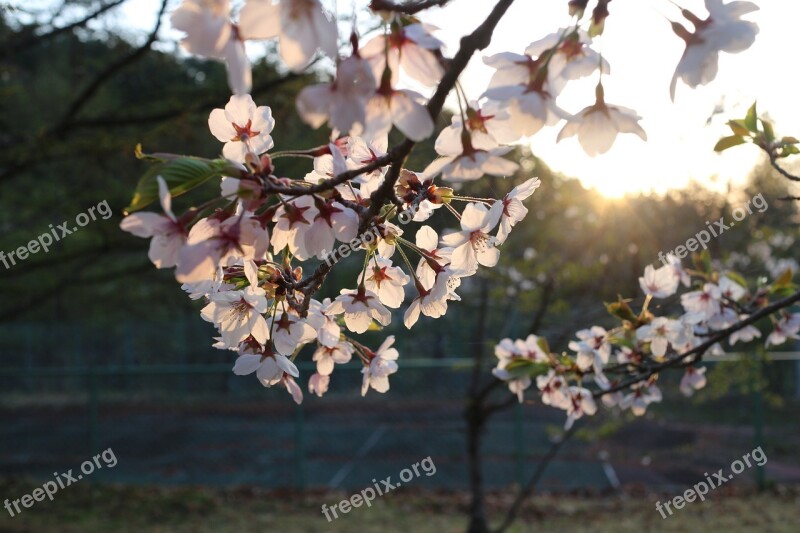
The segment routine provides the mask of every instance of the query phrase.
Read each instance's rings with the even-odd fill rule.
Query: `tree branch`
[[[362,216],[359,228],[359,235],[363,235],[372,219],[379,213],[382,206],[394,193],[394,188],[403,164],[415,145],[414,141],[407,139],[394,147],[384,156],[363,167],[345,172],[311,187],[280,187],[270,184],[267,188],[267,192],[276,192],[282,194],[308,194],[325,191],[369,171],[391,164],[382,184],[370,197],[370,206]],[[495,28],[514,0],[499,0],[485,21],[470,34],[461,39],[460,48],[451,61],[434,94],[426,106],[432,119],[436,120],[442,111],[447,96],[455,86],[460,75],[466,67],[471,57],[479,50],[486,48],[490,43]],[[327,263],[322,263],[313,274],[298,285],[308,287],[304,292],[305,299],[302,311],[307,311],[311,296],[318,290],[331,268]]]
[[[791,181],[800,182],[800,178],[790,173],[781,167],[778,163],[777,159],[777,155],[772,152],[768,151],[769,160],[772,167],[777,171],[783,176]]]
[[[573,425],[562,437],[559,441],[553,443],[544,456],[538,464],[536,469],[529,480],[520,490],[512,505],[502,523],[496,531],[500,533],[508,529],[515,520],[525,500],[532,494],[550,462],[554,459],[563,445],[574,435],[577,426]]]
[[[57,36],[66,33],[83,26],[94,19],[125,2],[127,0],[113,0],[113,1],[103,4],[94,11],[88,14],[83,18],[61,27],[55,28],[48,32],[38,35],[33,35],[16,43],[14,43],[0,51],[0,57],[6,57],[17,53],[26,48],[40,44]]]
[[[104,83],[118,72],[136,61],[147,53],[152,45],[157,39],[157,35],[161,25],[162,18],[166,10],[168,0],[162,0],[161,6],[158,13],[155,25],[144,44],[125,57],[109,65],[74,99],[61,119],[47,134],[60,134],[68,129],[73,119],[91,99]]]
[[[375,11],[387,11],[409,15],[413,15],[421,11],[434,7],[440,7],[448,3],[451,0],[412,0],[405,3],[398,3],[391,0],[371,0],[369,8]]]
[[[611,387],[606,390],[597,391],[592,395],[596,398],[627,388],[634,384],[644,381],[653,375],[667,368],[687,366],[702,359],[703,354],[715,344],[727,338],[732,334],[754,323],[763,318],[800,301],[800,290],[792,295],[771,304],[754,313],[747,318],[725,329],[718,331],[710,336],[702,343],[688,351],[659,364],[653,366],[641,374]],[[686,361],[690,356],[696,356],[692,360]]]

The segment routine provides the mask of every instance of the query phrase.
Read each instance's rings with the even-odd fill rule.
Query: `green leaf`
[[[759,132],[758,131],[757,105],[754,101],[754,104],[750,107],[744,120],[744,124],[751,132],[755,133]]]
[[[762,119],[761,121],[765,136],[768,143],[772,143],[775,139],[774,130],[771,123],[767,121]]]
[[[720,139],[714,147],[714,151],[721,152],[725,150],[734,146],[740,145],[745,143],[745,139],[737,135],[732,136],[724,137]]]
[[[544,337],[539,337],[537,341],[537,345],[547,354],[551,353],[548,342],[547,341]]]
[[[159,198],[157,177],[161,176],[166,182],[172,196],[176,197],[181,195],[213,178],[220,177],[224,174],[228,163],[223,159],[211,160],[189,157],[181,157],[173,160],[163,161],[152,166],[142,177],[139,181],[130,204],[125,210],[126,214],[141,210],[145,207]]]
[[[791,269],[787,269],[773,282],[773,289],[783,288],[789,286],[791,282],[793,274]]]
[[[626,301],[621,298],[616,302],[604,304],[608,312],[613,316],[622,320],[627,320],[635,323],[638,319],[636,315],[632,310]]]
[[[729,271],[725,273],[725,277],[726,276],[744,288],[748,288],[748,284],[745,278],[736,272]]]
[[[731,120],[727,123],[735,135],[742,136],[749,136],[750,134],[749,130],[744,124],[744,120]]]

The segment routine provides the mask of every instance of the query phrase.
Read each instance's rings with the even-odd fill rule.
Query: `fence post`
[[[295,406],[295,458],[296,488],[299,490],[304,490],[306,485],[305,472],[305,458],[304,435],[304,413],[302,403]]]
[[[99,447],[98,442],[98,382],[96,373],[94,368],[89,368],[89,410],[90,456],[94,456],[97,452]]]
[[[523,405],[516,401],[515,408],[515,420],[514,427],[516,452],[517,474],[518,482],[520,486],[524,486],[526,479],[525,470],[524,472],[525,462],[524,437],[524,420]]]
[[[754,449],[763,446],[763,424],[764,426],[762,385],[763,375],[763,360],[765,352],[763,347],[759,347],[756,356],[754,363],[752,385],[753,389],[754,411]],[[763,465],[756,465],[756,483],[759,490],[765,489],[765,470]]]

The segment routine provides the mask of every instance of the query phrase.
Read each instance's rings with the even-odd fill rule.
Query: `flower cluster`
[[[528,211],[523,203],[541,183],[530,177],[500,199],[459,195],[461,184],[490,176],[506,177],[517,173],[520,165],[506,158],[516,144],[545,127],[567,120],[559,139],[576,135],[590,156],[609,150],[619,132],[646,137],[635,111],[606,103],[601,81],[592,105],[573,116],[556,105],[557,95],[573,80],[611,71],[608,63],[592,46],[608,15],[607,0],[599,2],[588,22],[574,9],[574,24],[532,43],[522,54],[501,53],[483,59],[495,72],[479,101],[468,101],[457,82],[470,56],[487,44],[495,27],[513,0],[499,0],[485,22],[461,42],[462,48],[453,60],[445,59],[435,28],[390,2],[378,13],[381,29],[362,38],[354,28],[348,39],[340,39],[336,17],[318,0],[246,0],[234,21],[229,0],[184,0],[170,18],[175,28],[186,33],[182,43],[187,52],[226,61],[232,96],[225,107],[210,112],[209,132],[221,142],[222,159],[212,160],[163,154],[149,156],[157,165],[142,178],[121,229],[151,240],[150,258],[158,268],[171,268],[191,298],[207,302],[200,315],[220,331],[215,347],[238,352],[234,373],[255,375],[264,386],[284,385],[298,403],[303,398],[294,361],[305,345],[317,345],[312,355],[318,370],[308,381],[308,390],[320,396],[327,391],[334,366],[358,358],[363,365],[363,392],[389,390],[388,376],[398,370],[392,336],[374,351],[352,337],[390,324],[393,310],[405,307],[404,325],[411,329],[422,317],[440,318],[457,295],[461,280],[498,263],[501,246]],[[301,119],[314,128],[330,127],[329,144],[279,152],[272,151],[276,124],[270,107],[257,105],[250,94],[252,83],[245,41],[277,39],[281,59],[291,72],[305,71],[320,52],[336,63],[332,81],[306,86],[295,103]],[[334,299],[314,299],[335,264],[327,260],[337,241],[363,253],[363,267]],[[413,145],[434,135],[434,122],[452,90],[460,110],[434,142],[438,157],[423,169],[403,168]],[[699,39],[753,29],[733,19],[744,10],[710,2],[714,9],[707,28],[698,26]],[[592,411],[591,397],[581,388],[560,389],[566,382],[550,375],[550,404],[568,405],[571,418]],[[171,199],[213,178],[220,178],[219,195],[176,216]],[[590,332],[580,342],[579,372],[600,371],[611,355],[607,343],[595,347],[598,334]],[[549,364],[551,356],[533,340],[509,347],[499,373],[509,372],[521,355],[538,364]],[[277,172],[281,157],[313,158],[313,165],[304,176],[285,177]],[[456,229],[440,235],[425,222],[438,211],[449,217]],[[709,322],[699,301],[690,300],[696,328]],[[394,128],[406,139],[390,149],[387,137]],[[139,211],[158,198],[164,214]],[[435,91],[430,97],[406,88],[410,85]],[[400,227],[392,220],[417,222],[416,228]],[[714,41],[721,50],[734,51],[730,42]],[[647,345],[661,346],[653,330]],[[514,385],[519,395],[526,386],[524,381]]]
[[[494,349],[499,362],[493,372],[496,377],[507,382],[510,391],[523,401],[523,393],[535,379],[544,403],[567,411],[567,427],[584,414],[593,415],[597,410],[595,398],[601,397],[605,406],[631,410],[637,416],[644,414],[648,405],[663,398],[657,384],[660,370],[675,367],[685,368],[679,389],[688,397],[706,385],[705,368],[696,366],[704,355],[723,355],[721,331],[726,334],[729,345],[761,338],[761,331],[751,323],[750,316],[767,306],[770,295],[780,294],[791,287],[792,270],[785,270],[769,285],[762,284],[754,287],[734,271],[714,268],[706,255],[696,255],[695,269],[685,269],[677,258],[670,254],[669,263],[657,269],[648,264],[638,282],[645,297],[640,313],[635,313],[626,299],[607,305],[609,313],[619,320],[619,325],[609,330],[596,326],[576,332],[577,339],[569,343],[569,351],[561,354],[551,353],[545,340],[532,334],[524,340],[503,339]],[[772,315],[772,331],[766,340],[767,347],[800,338],[800,314],[782,311],[778,316]],[[673,317],[656,315],[649,308],[653,300],[668,300],[659,309],[666,307],[682,288],[679,303],[681,313]],[[720,334],[719,343],[714,334]]]

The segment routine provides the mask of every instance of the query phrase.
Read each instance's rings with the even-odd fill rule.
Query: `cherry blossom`
[[[642,326],[636,330],[636,335],[638,340],[644,342],[649,342],[651,351],[655,356],[660,357],[664,356],[667,350],[669,343],[675,344],[679,343],[683,332],[683,328],[680,322],[663,317],[657,317],[649,324]]]
[[[349,362],[351,360],[354,349],[353,345],[345,341],[341,341],[333,347],[329,347],[322,345],[318,346],[311,359],[317,363],[317,371],[320,376],[329,376],[333,371],[335,363],[341,364]]]
[[[334,82],[307,86],[299,92],[296,102],[297,110],[303,120],[313,128],[318,128],[326,122],[334,129],[346,133],[358,126],[363,129],[366,119],[365,105],[377,88],[376,82],[369,63],[360,57],[357,52],[351,56],[342,60],[337,66],[336,77]]]
[[[564,403],[567,414],[567,420],[565,424],[565,430],[570,429],[576,420],[581,418],[585,414],[590,416],[595,414],[597,410],[597,406],[595,402],[591,391],[587,389],[575,386],[569,386],[567,393],[568,401]]]
[[[269,337],[269,329],[263,314],[267,312],[268,306],[264,289],[250,286],[243,290],[219,292],[210,297],[210,302],[201,310],[201,315],[204,319],[217,325],[223,341],[227,346],[236,347],[249,336],[253,336],[260,344],[264,344]]]
[[[390,308],[398,308],[402,303],[404,296],[404,286],[409,283],[410,277],[405,274],[402,268],[393,266],[391,261],[374,255],[367,267],[364,282],[366,289],[377,295],[381,303]]]
[[[695,28],[695,32],[691,32],[679,23],[672,23],[673,30],[685,42],[686,47],[676,69],[670,85],[670,95],[674,101],[677,82],[679,78],[692,88],[709,83],[715,79],[718,71],[719,52],[738,53],[744,51],[752,45],[758,32],[758,26],[752,22],[741,20],[741,16],[760,9],[754,3],[737,0],[724,5],[721,0],[706,0],[705,4],[710,16],[703,20],[687,10],[682,11]]]
[[[338,32],[335,20],[326,13],[319,0],[281,0],[277,4],[271,0],[247,0],[240,13],[239,32],[243,39],[254,40],[262,40],[278,38],[281,58],[293,72],[301,72],[310,64],[317,50],[320,50],[329,57],[336,58],[338,53]]]
[[[720,305],[721,293],[718,286],[712,283],[706,283],[701,290],[686,293],[681,296],[681,302],[686,312],[685,320],[691,323],[698,323],[702,321],[711,319],[715,315],[720,313]]]
[[[151,238],[148,257],[157,268],[169,268],[177,265],[181,248],[185,245],[187,238],[187,231],[174,215],[171,208],[171,197],[166,183],[162,177],[157,177],[160,200],[164,215],[144,212],[131,214],[122,220],[120,228],[138,237]]]
[[[250,95],[233,95],[224,109],[214,109],[209,116],[208,122],[211,133],[220,141],[225,143],[223,150],[224,157],[234,162],[245,163],[248,152],[259,156],[273,147],[273,141],[270,135],[275,125],[270,108],[266,106],[257,106]]]
[[[451,299],[461,299],[453,292],[460,283],[460,276],[455,274],[449,266],[436,269],[435,279],[431,287],[427,289],[418,282],[416,287],[418,294],[412,301],[404,316],[404,324],[409,330],[418,321],[420,313],[431,318],[439,318],[447,312],[447,301]]]
[[[672,295],[677,291],[679,278],[675,273],[674,267],[670,265],[665,265],[656,269],[650,265],[646,265],[643,276],[639,278],[639,283],[643,292],[656,298],[666,298]]]
[[[451,260],[451,268],[469,275],[477,271],[478,264],[489,267],[494,267],[499,259],[500,252],[495,246],[495,238],[489,235],[499,221],[502,205],[501,203],[495,203],[490,210],[484,204],[471,203],[466,206],[461,216],[461,231],[448,234],[441,238],[444,244],[453,248]]]
[[[685,396],[689,396],[693,395],[694,391],[702,389],[706,384],[706,367],[695,368],[690,366],[686,370],[685,374],[682,378],[679,386],[680,390]]]
[[[568,393],[567,381],[559,375],[551,368],[546,375],[541,375],[536,377],[537,387],[541,392],[542,403],[558,408],[565,409],[570,400]]]
[[[205,218],[198,221],[189,232],[186,244],[180,251],[176,275],[178,282],[190,283],[208,280],[215,276],[220,265],[225,266],[229,263],[238,261],[242,258],[247,259],[261,259],[266,252],[265,244],[268,234],[257,220],[242,213],[241,215],[229,217],[221,221],[215,218]]]
[[[631,392],[625,396],[619,405],[623,409],[630,409],[633,414],[638,416],[644,415],[649,404],[662,401],[662,394],[659,388],[654,383],[638,383],[631,386]]]
[[[496,238],[498,244],[504,243],[510,233],[511,229],[527,215],[528,210],[521,202],[531,196],[542,183],[538,178],[532,178],[515,187],[502,199],[502,212],[499,223],[499,227]]]
[[[409,139],[419,142],[431,136],[434,129],[434,124],[426,107],[420,103],[423,99],[422,95],[412,90],[396,90],[388,86],[383,86],[377,90],[367,103],[365,125],[364,131],[359,134],[364,137],[374,137],[386,135],[390,132],[393,125]]]
[[[472,144],[476,149],[487,150],[497,147],[501,144],[510,144],[518,140],[519,136],[515,133],[510,124],[511,118],[508,112],[495,103],[488,102],[481,106],[473,100],[465,110],[465,121],[460,114],[453,114],[451,125],[443,129],[437,138],[435,146],[437,153],[443,154],[449,147],[460,146],[465,127],[471,138]]]
[[[269,387],[281,382],[285,373],[294,377],[299,377],[299,371],[292,361],[280,354],[273,354],[268,351],[264,351],[266,352],[253,354],[245,353],[239,356],[234,364],[233,371],[235,375],[248,375],[255,372],[258,379],[263,385]]]
[[[330,312],[336,314],[344,313],[345,324],[349,330],[355,333],[363,333],[369,328],[373,320],[384,326],[388,325],[391,320],[391,312],[381,303],[379,297],[373,292],[360,287],[358,290],[343,289],[338,297],[333,301],[329,307]]]
[[[330,379],[330,375],[323,375],[316,373],[309,378],[308,385],[309,392],[315,394],[319,397],[322,397],[328,390]]]
[[[249,93],[252,85],[252,76],[250,64],[245,51],[244,43],[239,37],[235,28],[230,22],[230,0],[184,0],[172,14],[170,19],[174,28],[187,33],[180,43],[190,53],[226,61],[228,73],[228,82],[234,94],[241,95]]]
[[[299,346],[310,342],[316,338],[316,331],[308,324],[306,320],[292,313],[285,311],[276,316],[273,325],[272,338],[276,351],[280,354],[287,355],[292,355]]]
[[[548,66],[548,80],[556,92],[560,92],[569,80],[576,80],[590,75],[599,69],[604,73],[610,73],[609,63],[590,47],[591,39],[587,33],[581,30],[569,32],[566,28],[557,31],[529,45],[524,53],[531,57],[540,57],[554,50]]]
[[[388,376],[398,371],[397,360],[399,356],[399,352],[392,346],[395,340],[395,336],[388,336],[375,353],[367,354],[370,359],[369,364],[362,369],[363,379],[362,384],[361,395],[365,396],[370,387],[381,394],[387,392],[390,388]]]
[[[505,106],[511,119],[509,125],[519,137],[532,136],[546,125],[551,126],[563,119],[569,118],[569,114],[557,106],[548,88],[546,72],[541,70],[539,62],[527,55],[501,53],[483,59],[485,63],[496,70],[489,84],[489,89],[482,95],[501,106]]]
[[[568,120],[565,126],[558,135],[558,141],[577,135],[580,143],[585,152],[591,157],[608,152],[611,148],[619,133],[632,133],[637,135],[643,140],[647,140],[646,134],[637,122],[641,119],[633,110],[624,107],[605,104],[602,86],[598,85],[595,104],[584,109]]]
[[[430,34],[437,28],[430,25],[417,23],[404,26],[398,24],[393,25],[390,34],[377,36],[367,43],[361,51],[362,55],[372,63],[376,79],[381,79],[387,66],[387,62],[392,75],[392,85],[397,85],[401,69],[406,74],[423,85],[430,87],[438,83],[444,72],[436,53],[444,44]]]

